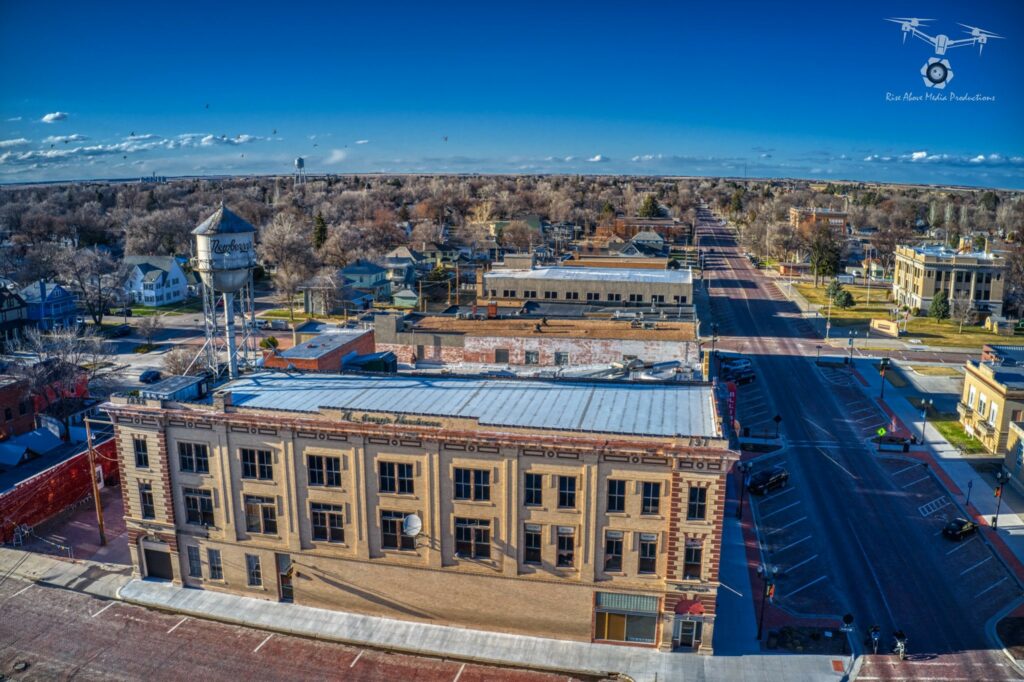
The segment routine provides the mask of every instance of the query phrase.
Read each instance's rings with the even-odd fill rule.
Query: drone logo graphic
[[[949,60],[944,57],[948,49],[959,47],[978,45],[980,55],[989,38],[1001,39],[1004,37],[982,29],[962,24],[958,24],[966,29],[970,37],[959,39],[951,39],[942,33],[932,37],[920,29],[933,19],[898,18],[886,18],[886,21],[901,24],[904,45],[908,35],[912,35],[933,46],[935,53],[920,70],[925,86],[937,89],[944,89],[954,76]]]

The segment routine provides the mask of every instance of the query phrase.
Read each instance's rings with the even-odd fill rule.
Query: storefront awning
[[[675,614],[680,615],[703,615],[705,611],[703,603],[697,599],[689,600],[684,599],[678,602],[675,607]]]

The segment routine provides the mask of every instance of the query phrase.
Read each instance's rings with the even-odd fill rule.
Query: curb
[[[1017,671],[1024,675],[1024,661],[1019,661],[1015,659],[998,636],[996,628],[999,622],[1022,605],[1024,602],[1024,597],[1019,597],[989,619],[985,625],[985,633],[994,648],[1000,649]]]

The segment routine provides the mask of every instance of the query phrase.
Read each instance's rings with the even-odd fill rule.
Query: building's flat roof
[[[313,359],[321,357],[366,334],[371,330],[365,329],[341,329],[336,331],[330,330],[280,353],[280,357],[287,359]]]
[[[555,339],[562,338],[625,339],[677,341],[694,340],[694,323],[688,323],[648,320],[657,326],[653,329],[633,328],[628,320],[552,319],[539,332],[535,330],[540,320],[519,318],[474,320],[470,319],[460,319],[444,316],[427,316],[416,322],[413,332],[454,333],[479,337],[530,337]]]
[[[219,390],[231,392],[233,404],[241,407],[315,413],[322,407],[339,409],[479,420],[480,426],[568,431],[663,437],[719,437],[710,384],[675,384],[576,382],[437,377],[376,377],[318,374],[294,375],[277,372],[262,372],[228,383]]]
[[[903,248],[909,248],[919,255],[943,258],[952,258],[956,257],[965,258],[971,258],[987,260],[995,260],[996,254],[989,252],[979,251],[963,252],[941,245],[916,245]]]
[[[486,274],[484,278],[493,276],[524,280],[534,280],[538,281],[549,280],[591,282],[630,282],[646,284],[658,283],[671,284],[692,284],[692,271],[688,268],[658,270],[654,269],[626,268],[570,267],[553,267],[528,270],[511,269],[507,270],[494,270]]]
[[[195,375],[174,375],[166,377],[162,380],[147,387],[140,389],[140,396],[155,398],[172,394],[190,386],[197,384],[204,380],[205,376]]]

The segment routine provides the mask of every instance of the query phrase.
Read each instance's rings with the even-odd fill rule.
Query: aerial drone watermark
[[[989,39],[1003,39],[1003,37],[987,30],[963,24],[957,24],[964,28],[969,37],[953,39],[944,34],[930,35],[924,31],[931,19],[925,19],[913,17],[897,17],[884,20],[900,24],[905,45],[909,34],[933,47],[934,52],[920,69],[919,73],[925,86],[931,90],[921,95],[907,92],[899,95],[886,92],[886,102],[986,102],[995,101],[995,96],[977,94],[971,95],[960,95],[942,92],[954,78],[954,73],[950,62],[946,55],[949,49],[978,45],[980,56]]]

